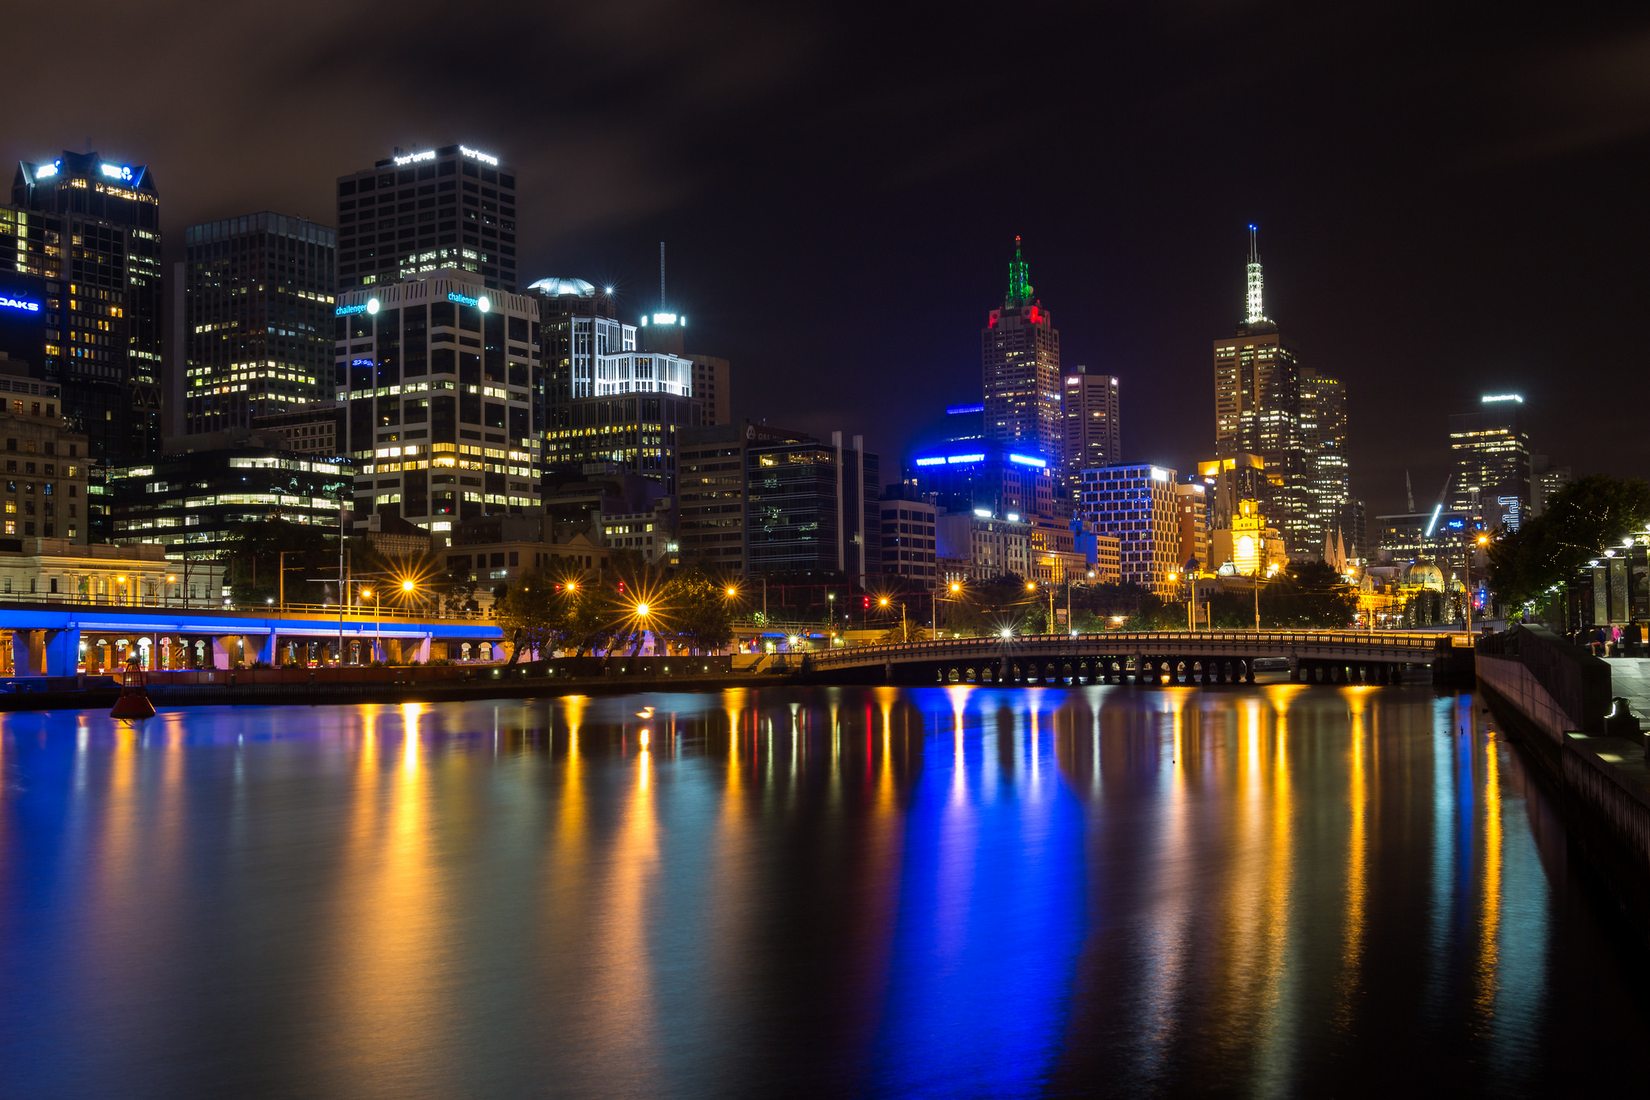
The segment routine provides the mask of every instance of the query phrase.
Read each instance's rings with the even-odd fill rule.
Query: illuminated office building
[[[167,454],[141,464],[110,470],[108,479],[114,543],[163,545],[167,559],[205,566],[230,549],[245,526],[274,518],[337,535],[341,501],[349,482],[347,467],[337,461],[270,448],[265,439],[243,432],[227,432],[217,437],[193,437],[201,449]]]
[[[0,211],[0,270],[31,274],[45,280],[44,320],[46,340],[32,372],[63,387],[63,412],[75,430],[86,434],[94,463],[113,465],[139,460],[159,450],[163,330],[161,247],[158,190],[147,167],[108,161],[99,154],[64,152],[54,160],[18,165],[10,207]]]
[[[672,352],[638,346],[638,328],[617,319],[612,293],[580,279],[546,278],[532,283],[527,292],[539,301],[544,343],[545,474],[553,482],[580,477],[593,465],[657,480],[673,493],[676,483],[678,431],[706,423],[694,390],[695,363]]]
[[[332,399],[333,387],[336,233],[330,228],[298,217],[262,212],[191,226],[185,231],[185,285],[182,299],[184,376],[182,431],[190,434],[251,427],[255,418],[274,415]]]
[[[840,576],[861,586],[881,572],[881,530],[878,500],[878,457],[865,450],[862,437],[833,432],[829,442],[790,432],[790,438],[751,440],[746,449],[746,494],[747,568],[751,574],[772,574]]]
[[[1114,375],[1092,372],[1080,365],[1064,376],[1063,399],[1065,472],[1069,490],[1075,494],[1080,483],[1082,469],[1111,465],[1121,461],[1119,379]]]
[[[1250,227],[1250,257],[1246,269],[1245,315],[1232,336],[1213,341],[1215,400],[1216,457],[1222,459],[1245,453],[1262,458],[1268,488],[1262,504],[1281,530],[1290,555],[1315,556],[1321,547],[1323,531],[1314,524],[1314,465],[1303,421],[1302,373],[1294,351],[1284,343],[1277,325],[1264,314],[1263,276],[1254,226]]]
[[[1034,296],[1018,236],[1014,259],[1010,265],[1008,290],[1001,308],[991,310],[981,335],[984,399],[984,428],[986,440],[1025,449],[1049,460],[1057,471],[1062,466],[1066,433],[1062,407],[1063,381],[1060,365],[1060,340],[1050,316]]]
[[[1345,385],[1341,381],[1316,370],[1304,369],[1300,373],[1301,432],[1308,462],[1310,525],[1319,542],[1351,539],[1354,531],[1347,450],[1348,421]]]
[[[1165,597],[1174,595],[1178,583],[1169,577],[1179,573],[1184,563],[1181,542],[1181,524],[1174,470],[1147,464],[1127,464],[1084,470],[1077,508],[1087,530],[1117,539],[1120,545],[1120,572],[1123,583],[1134,584]]]
[[[475,273],[489,290],[514,291],[517,285],[516,230],[516,181],[514,171],[493,154],[463,144],[397,152],[368,169],[337,178],[338,289],[384,285],[450,268]]]
[[[426,530],[445,546],[456,523],[482,515],[521,512],[538,507],[541,431],[534,418],[539,356],[537,302],[533,297],[490,289],[476,274],[447,269],[415,280],[341,292],[336,303],[336,374],[340,399],[346,403],[344,451],[355,461],[355,530],[367,528],[369,515],[393,516]]]
[[[916,453],[906,479],[915,484],[921,497],[945,511],[967,513],[983,510],[990,514],[1028,520],[1052,515],[1056,485],[1055,470],[1045,458],[1001,443],[962,439]]]
[[[1516,530],[1532,501],[1530,444],[1522,420],[1524,398],[1515,392],[1482,395],[1479,410],[1449,416],[1450,450],[1454,471],[1451,489],[1451,508],[1456,511],[1481,517],[1492,527],[1503,523]]]

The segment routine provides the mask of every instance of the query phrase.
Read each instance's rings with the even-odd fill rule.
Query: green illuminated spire
[[[1029,266],[1023,258],[1021,247],[1021,236],[1015,235],[1015,256],[1009,267],[1009,285],[1004,304],[1005,308],[1022,307],[1029,305],[1033,302],[1033,288],[1029,282]]]

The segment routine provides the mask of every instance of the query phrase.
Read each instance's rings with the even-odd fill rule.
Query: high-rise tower
[[[1034,296],[1019,236],[1015,238],[1014,260],[1009,264],[1009,284],[1002,308],[991,310],[981,336],[986,439],[1032,450],[1056,469],[1063,460],[1065,431],[1063,419],[1059,336],[1049,314]]]
[[[64,152],[55,161],[19,164],[13,187],[13,207],[0,217],[12,229],[17,252],[3,261],[46,280],[45,324],[46,340],[40,362],[31,365],[36,374],[62,385],[63,411],[74,429],[87,434],[92,461],[105,465],[125,465],[152,456],[159,447],[163,332],[161,246],[157,187],[148,167],[106,161],[100,154]]]
[[[1246,278],[1245,313],[1233,336],[1213,341],[1215,400],[1216,455],[1223,460],[1245,452],[1263,458],[1269,498],[1263,503],[1268,520],[1274,520],[1291,555],[1307,556],[1321,549],[1322,530],[1313,525],[1313,466],[1302,424],[1301,370],[1294,351],[1283,342],[1277,325],[1264,313],[1263,276],[1258,250],[1257,228],[1251,224]]]
[[[478,274],[489,289],[514,291],[517,285],[515,173],[496,156],[462,144],[395,154],[368,169],[341,176],[337,182],[338,287],[340,291],[420,277],[440,269],[453,268]]]
[[[1120,409],[1119,380],[1117,376],[1090,371],[1087,367],[1079,365],[1065,375],[1063,404],[1065,429],[1065,472],[1068,488],[1074,495],[1080,488],[1082,470],[1121,463]]]
[[[183,428],[189,434],[252,426],[252,419],[334,399],[334,310],[336,239],[334,229],[292,216],[262,212],[191,226],[186,230],[183,347],[174,350],[185,357]]]
[[[1451,456],[1454,468],[1452,508],[1516,530],[1532,501],[1530,444],[1522,417],[1523,397],[1518,393],[1483,394],[1477,411],[1450,415],[1449,422]]]

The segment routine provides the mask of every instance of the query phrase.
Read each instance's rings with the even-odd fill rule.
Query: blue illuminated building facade
[[[26,370],[39,374],[46,346],[46,284],[43,279],[9,270],[0,270],[0,356],[12,360],[7,369],[13,371]]]
[[[1053,515],[1058,471],[1046,458],[1029,449],[965,438],[914,454],[907,475],[923,497],[945,511],[971,513],[980,508],[999,516],[1047,517]]]
[[[112,466],[136,461],[158,450],[162,396],[162,269],[158,190],[147,167],[120,163],[94,153],[65,152],[49,161],[19,163],[10,206],[0,211],[0,271],[31,274],[47,281],[42,309],[47,337],[32,371],[62,385],[64,413],[74,429],[86,434],[94,461]]]

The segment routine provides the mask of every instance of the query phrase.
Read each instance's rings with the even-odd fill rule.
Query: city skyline
[[[255,44],[190,58],[211,95],[114,96],[105,64],[14,127],[7,155],[30,162],[77,145],[154,169],[163,186],[167,260],[178,257],[186,225],[267,208],[331,224],[337,176],[403,150],[470,142],[519,166],[522,283],[548,275],[614,283],[626,316],[652,306],[656,241],[671,242],[673,294],[695,319],[696,341],[735,362],[736,412],[816,432],[849,424],[890,460],[906,456],[945,405],[976,397],[978,312],[1001,295],[1002,255],[1021,233],[1045,304],[1062,319],[1063,359],[1122,377],[1131,426],[1123,459],[1188,466],[1211,453],[1207,406],[1206,340],[1242,317],[1244,224],[1258,223],[1266,237],[1267,301],[1312,361],[1346,383],[1355,492],[1375,514],[1402,507],[1405,471],[1428,500],[1447,472],[1446,421],[1488,391],[1524,393],[1534,448],[1582,471],[1617,468],[1628,412],[1568,382],[1583,369],[1605,389],[1631,385],[1636,353],[1630,305],[1644,281],[1633,243],[1650,229],[1629,188],[1650,147],[1633,106],[1649,101],[1643,25],[1595,15],[1535,41],[1514,29],[1432,18],[1425,44],[1402,37],[1400,18],[1357,37],[1330,17],[1295,8],[1211,15],[1193,27],[1151,13],[1115,12],[1108,34],[1132,47],[1085,91],[1049,63],[1027,91],[1060,141],[1037,172],[1014,171],[989,138],[1017,108],[1010,74],[953,73],[948,63],[988,33],[959,21],[931,29],[896,13],[873,42],[857,39],[844,13],[707,7],[643,20],[584,15],[548,44],[539,32],[501,43],[486,69],[427,82],[407,59],[434,9],[411,5],[405,27],[328,68],[335,46],[312,44],[320,6],[296,3],[282,29],[232,39]],[[94,61],[137,47],[164,61],[182,47],[141,16],[111,8],[83,48]],[[573,94],[543,113],[502,110],[550,58]],[[652,64],[687,57],[699,62],[672,92],[629,78]],[[309,74],[290,101],[267,100],[261,76],[288,69]],[[507,3],[493,13],[500,25],[541,32],[550,17]],[[932,394],[921,409],[860,397],[896,375],[899,393]],[[797,111],[828,82],[842,95],[835,112]],[[909,66],[878,66],[884,53],[923,34]],[[1268,50],[1265,67],[1220,52],[1230,41]],[[829,369],[846,383],[823,394],[797,382]],[[326,13],[335,42],[366,15]],[[830,56],[847,48],[847,85],[831,79]],[[1241,94],[1191,99],[1199,87],[1224,82]],[[1393,73],[1362,81],[1390,55],[1406,59]],[[374,111],[341,111],[373,88]],[[1234,155],[1252,161],[1242,172],[1212,170]],[[1051,42],[1051,62],[1086,46]]]

